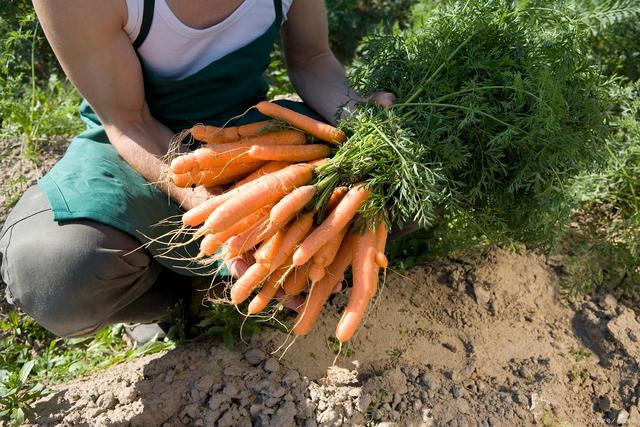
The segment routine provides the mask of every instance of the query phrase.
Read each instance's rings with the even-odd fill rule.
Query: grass
[[[123,338],[123,326],[117,325],[107,327],[93,336],[68,339],[57,338],[38,325],[29,317],[13,311],[2,316],[0,323],[0,421],[13,425],[20,425],[26,417],[32,416],[31,403],[38,399],[47,395],[53,385],[106,368],[115,364],[135,359],[142,356],[172,349],[176,343],[170,339],[149,342],[139,347],[130,347]]]

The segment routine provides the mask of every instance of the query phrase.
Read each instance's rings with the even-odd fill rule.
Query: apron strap
[[[137,50],[143,43],[147,37],[149,33],[152,24],[154,13],[155,0],[144,0],[143,9],[143,14],[141,28],[138,36],[133,43],[133,47]],[[274,0],[279,1],[281,0]]]
[[[275,13],[276,15],[275,22],[278,29],[281,27],[283,15],[282,12],[282,1],[280,0],[274,0]]]

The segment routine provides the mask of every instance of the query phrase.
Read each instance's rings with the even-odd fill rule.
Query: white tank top
[[[138,53],[145,65],[161,78],[176,80],[182,79],[197,72],[216,60],[250,43],[264,33],[273,23],[275,19],[274,0],[246,0],[229,16],[219,23],[204,29],[195,29],[184,24],[178,19],[164,0],[156,0],[153,20],[149,33],[144,42],[138,49]],[[126,0],[128,11],[128,20],[124,29],[133,43],[141,30],[144,0]],[[282,0],[283,16],[284,21],[293,0]]]

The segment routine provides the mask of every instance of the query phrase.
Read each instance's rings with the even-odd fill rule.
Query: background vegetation
[[[611,132],[608,141],[608,155],[599,169],[583,175],[574,185],[575,203],[574,224],[560,246],[560,252],[567,255],[565,282],[570,295],[638,286],[640,282],[640,85],[640,7],[635,0],[574,0],[570,5],[591,29],[589,54],[592,60],[619,83],[615,90],[616,106],[610,113]],[[79,96],[62,73],[39,27],[30,2],[26,0],[0,1],[0,139],[21,143],[22,155],[38,163],[40,149],[52,139],[72,136],[81,126],[76,113]],[[170,339],[135,349],[130,348],[123,338],[121,326],[106,328],[94,337],[70,340],[56,338],[38,326],[26,316],[8,310],[0,303],[0,423],[7,421],[18,425],[29,413],[30,403],[45,393],[50,385],[139,355],[170,348],[174,345]],[[438,0],[327,0],[332,48],[346,65],[357,55],[361,39],[370,33],[399,31],[431,13]],[[462,247],[490,242],[482,233],[461,233],[463,218],[444,218],[440,225],[414,234],[390,245],[389,256],[398,268],[406,268],[432,256],[444,256]],[[199,330],[211,333],[230,343],[238,325],[234,312],[216,308],[199,326]],[[275,49],[268,77],[273,86],[270,96],[293,92],[286,74],[281,49]],[[550,0],[529,0],[543,8],[555,2]]]

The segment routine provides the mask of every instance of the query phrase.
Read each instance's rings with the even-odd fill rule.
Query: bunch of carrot
[[[222,259],[228,264],[238,257],[252,262],[244,274],[237,279],[229,291],[232,304],[242,304],[259,288],[248,304],[248,314],[260,313],[278,293],[285,298],[296,298],[306,291],[306,299],[300,307],[293,329],[298,336],[309,333],[333,290],[339,287],[349,266],[353,269],[353,288],[348,304],[336,329],[336,337],[342,342],[348,341],[357,329],[372,298],[377,290],[379,269],[388,266],[384,251],[388,230],[383,220],[372,222],[361,217],[357,212],[370,194],[364,183],[348,187],[335,187],[321,213],[315,208],[318,194],[314,173],[315,169],[326,162],[331,149],[322,143],[305,145],[308,136],[337,145],[345,140],[345,134],[333,127],[269,102],[263,102],[256,105],[259,111],[273,120],[232,128],[195,127],[191,129],[191,136],[206,143],[201,148],[175,158],[170,165],[172,181],[182,187],[200,185],[209,186],[235,183],[220,195],[214,196],[184,214],[181,220],[184,226],[194,230],[194,238],[202,238],[197,258]],[[281,122],[296,129],[282,129]]]

